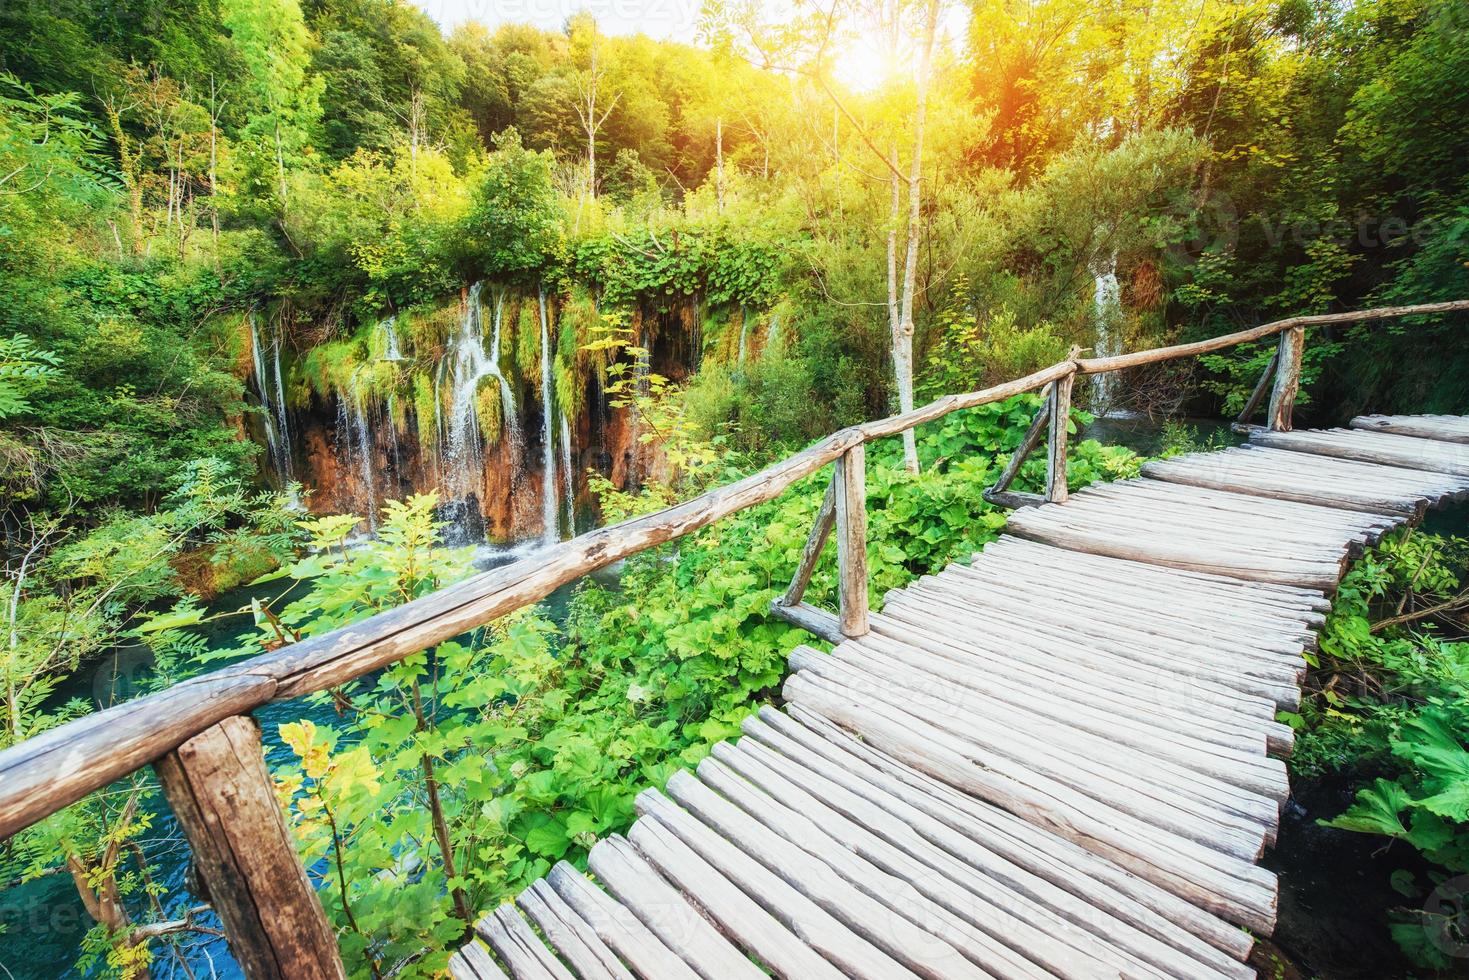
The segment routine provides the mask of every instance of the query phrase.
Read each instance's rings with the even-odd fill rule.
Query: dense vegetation
[[[530,300],[548,293],[559,306],[552,385],[564,410],[580,411],[589,379],[630,415],[661,464],[638,483],[590,477],[602,520],[665,505],[846,424],[937,394],[1010,378],[1082,348],[1189,339],[1283,315],[1469,296],[1469,14],[1457,0],[1159,0],[1138,6],[1066,0],[797,5],[783,21],[759,5],[706,3],[698,46],[603,34],[586,14],[551,32],[522,25],[441,27],[401,0],[21,0],[0,5],[0,540],[6,576],[1,749],[96,707],[73,683],[108,653],[147,651],[134,692],[394,606],[468,572],[470,552],[446,548],[431,495],[388,505],[366,544],[351,536],[362,515],[301,515],[258,439],[265,408],[249,387],[257,313],[286,347],[282,397],[298,407],[351,395],[429,419],[454,296],[485,279],[522,298],[509,357],[528,374],[542,351]],[[628,818],[631,795],[702,754],[781,683],[785,654],[803,635],[763,614],[793,564],[819,493],[812,485],[629,565],[618,583],[584,583],[562,615],[533,609],[409,660],[270,733],[281,793],[356,975],[433,973],[473,913]],[[1423,857],[1397,881],[1410,905],[1465,867],[1466,707],[1459,631],[1464,545],[1418,533],[1366,558],[1342,590],[1299,723],[1298,777],[1342,773],[1364,792],[1336,826],[1402,839]],[[94,974],[186,973],[214,922],[180,883],[160,880],[157,790],[140,775],[0,846],[0,884],[67,874],[92,921],[78,967]],[[1021,399],[949,422],[875,458],[869,483],[873,596],[983,544],[1003,522],[977,495],[1018,441],[1034,401]],[[1469,358],[1462,317],[1313,336],[1303,415],[1326,421],[1357,410],[1465,411]],[[1126,377],[1119,399],[1159,414],[1237,409],[1270,353],[1260,348]],[[642,341],[631,324],[661,314],[686,327],[698,371],[677,381],[635,371]],[[229,614],[208,601],[250,582],[252,628],[236,642],[211,645],[201,634]],[[1128,475],[1134,455],[1084,442],[1072,462],[1073,483]],[[377,323],[398,316],[407,360],[384,367]],[[1418,922],[1398,933],[1421,963],[1441,967]],[[487,388],[480,421],[498,427],[507,407]]]

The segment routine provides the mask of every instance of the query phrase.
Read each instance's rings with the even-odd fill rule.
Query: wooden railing
[[[1468,300],[1287,319],[1199,342],[1103,358],[1071,358],[1014,381],[973,392],[949,395],[907,413],[847,428],[753,475],[656,513],[590,532],[378,615],[79,719],[0,752],[0,840],[151,763],[189,843],[238,961],[250,978],[332,978],[344,976],[331,930],[294,847],[263,761],[259,730],[247,714],[268,703],[334,688],[544,598],[565,583],[770,500],[830,463],[835,470],[791,586],[772,606],[778,615],[831,640],[867,633],[865,445],[962,410],[1043,388],[1047,396],[1022,445],[986,498],[1007,506],[1066,500],[1066,426],[1075,378],[1195,356],[1279,334],[1278,352],[1254,391],[1239,424],[1247,424],[1273,376],[1268,427],[1289,430],[1307,327],[1469,310]],[[839,610],[835,616],[801,601],[823,547],[835,530],[838,550]],[[1038,446],[1042,430],[1047,433],[1047,487],[1043,497],[1008,490],[1025,456]]]

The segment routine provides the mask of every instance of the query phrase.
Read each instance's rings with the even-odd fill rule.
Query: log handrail
[[[892,436],[957,411],[1003,400],[1076,374],[1097,374],[1208,353],[1272,336],[1293,328],[1469,310],[1468,300],[1289,318],[1207,340],[1109,357],[1066,360],[1017,379],[977,391],[944,396],[908,412],[845,428],[752,475],[666,509],[584,534],[501,568],[479,574],[384,613],[72,721],[0,752],[0,840],[159,758],[224,719],[267,704],[325,690],[391,664],[543,598],[561,586],[632,555],[692,533],[738,511],[767,502],[860,444]]]
[[[1302,336],[1306,327],[1469,310],[1469,300],[1290,318],[1198,342],[1100,358],[1069,358],[1027,376],[977,391],[945,396],[905,413],[845,428],[754,474],[658,512],[588,532],[504,567],[477,575],[386,612],[70,722],[0,752],[0,841],[148,764],[177,767],[181,745],[272,701],[291,699],[349,682],[548,596],[559,587],[630,556],[690,534],[736,512],[765,503],[829,464],[835,464],[833,515],[823,515],[830,524],[807,544],[818,553],[835,523],[842,566],[840,636],[866,632],[865,553],[861,471],[865,444],[971,408],[1049,386],[1048,500],[1065,500],[1065,422],[1074,378],[1200,355],[1282,334],[1278,371],[1270,409],[1273,424],[1288,424],[1298,380]],[[775,607],[794,621],[817,621],[830,615],[797,602],[811,571]],[[212,826],[189,835],[193,837],[220,832]],[[1263,381],[1251,403],[1263,395]]]

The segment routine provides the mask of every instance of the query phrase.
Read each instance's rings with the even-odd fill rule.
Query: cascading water
[[[292,478],[291,445],[281,367],[281,338],[278,332],[272,336],[270,346],[271,366],[267,369],[264,349],[261,342],[256,314],[252,309],[248,314],[252,348],[253,371],[257,394],[260,400],[269,456],[282,487],[288,485]]]
[[[779,321],[778,314],[772,311],[768,322],[765,343],[765,352],[768,353],[772,352],[779,341]]]
[[[741,310],[741,325],[738,343],[738,352],[737,363],[742,364],[745,362],[747,350],[747,339],[749,318],[748,311],[742,307]]]
[[[357,380],[354,376],[345,402],[351,442],[362,485],[364,497],[362,501],[370,530],[375,533],[377,516],[375,460],[372,433],[368,418],[367,406]]]
[[[542,490],[543,534],[546,541],[552,543],[559,539],[558,519],[559,515],[559,500],[552,418],[553,404],[553,391],[552,352],[550,347],[548,319],[544,288],[538,294],[540,337],[540,353],[542,408],[543,485]]]
[[[1104,263],[1098,263],[1094,268],[1094,291],[1093,318],[1096,334],[1094,351],[1097,357],[1110,357],[1121,353],[1121,323],[1120,288],[1116,273],[1117,256],[1113,252]],[[1118,373],[1104,372],[1093,376],[1093,398],[1095,410],[1104,415],[1112,406],[1117,396]]]
[[[454,521],[465,539],[471,538],[476,522],[467,510],[471,494],[477,501],[484,488],[483,439],[478,415],[477,394],[481,382],[487,378],[497,379],[501,400],[502,438],[508,438],[517,459],[520,434],[519,420],[511,388],[499,366],[503,312],[503,296],[497,296],[494,311],[492,337],[488,356],[485,351],[481,297],[483,282],[477,282],[470,286],[465,312],[450,340],[448,350],[440,367],[438,387],[450,386],[448,417],[435,420],[440,446],[440,482],[448,498],[454,502]]]
[[[562,458],[562,467],[565,484],[565,498],[566,526],[569,536],[576,536],[575,517],[575,476],[573,466],[570,424],[566,414],[563,409],[560,414],[560,423]]]
[[[381,359],[388,361],[400,361],[404,359],[400,349],[398,336],[396,332],[396,316],[392,315],[379,323],[379,329],[384,333],[384,352]]]

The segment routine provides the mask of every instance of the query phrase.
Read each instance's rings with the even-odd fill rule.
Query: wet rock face
[[[610,406],[600,356],[588,353],[587,323],[596,321],[595,305],[485,284],[467,287],[458,299],[423,312],[408,312],[290,353],[282,363],[282,332],[265,333],[250,319],[249,386],[259,409],[248,420],[251,437],[262,444],[262,476],[275,485],[295,480],[309,491],[305,502],[312,513],[355,513],[364,516],[364,529],[375,529],[384,503],[418,493],[437,492],[451,541],[500,543],[569,537],[595,506],[587,488],[587,471],[593,468],[620,489],[635,488],[663,472],[656,446],[644,443],[635,413]],[[629,317],[633,343],[648,351],[633,368],[633,378],[653,373],[680,383],[697,371],[703,345],[699,307],[693,300],[635,310]]]

